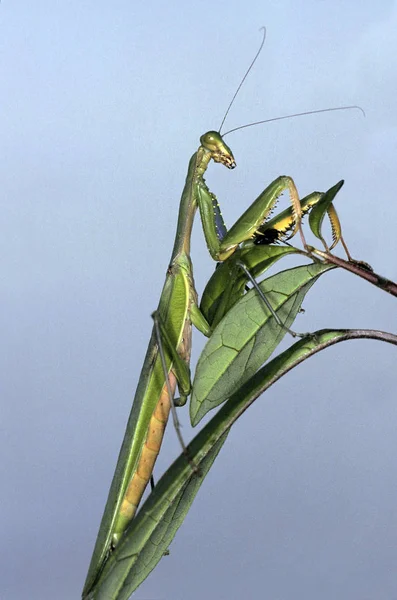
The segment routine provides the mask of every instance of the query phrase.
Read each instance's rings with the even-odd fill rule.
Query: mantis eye
[[[201,136],[200,141],[203,147],[210,151],[216,151],[222,143],[222,139],[219,133],[215,131],[209,131]]]

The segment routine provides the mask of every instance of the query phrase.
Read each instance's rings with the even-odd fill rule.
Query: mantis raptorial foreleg
[[[233,254],[240,244],[255,237],[280,196],[286,189],[289,193],[292,210],[292,217],[294,225],[293,236],[299,229],[304,245],[307,246],[300,225],[302,213],[298,192],[292,178],[285,176],[280,176],[269,185],[258,197],[229,230],[220,236],[218,232],[217,221],[213,217],[214,196],[209,190],[204,181],[199,184],[197,189],[200,212],[207,244],[210,254],[215,261],[223,261]],[[217,132],[209,132],[213,137]]]

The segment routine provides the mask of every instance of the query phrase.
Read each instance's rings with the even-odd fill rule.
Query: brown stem
[[[360,267],[358,263],[346,261],[328,252],[321,251],[311,246],[307,246],[308,252],[303,253],[307,256],[312,258],[314,256],[319,257],[325,261],[336,265],[355,274],[381,289],[396,297],[397,297],[397,284],[391,280],[387,279],[380,275],[363,267]]]

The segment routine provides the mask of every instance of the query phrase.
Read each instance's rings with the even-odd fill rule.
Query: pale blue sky
[[[387,277],[397,280],[397,257],[395,182],[397,147],[397,2],[288,0],[208,2],[46,1],[0,3],[0,171],[2,195],[2,292],[0,365],[2,398],[1,473],[2,482],[0,597],[6,600],[71,600],[80,596],[151,327],[150,312],[156,307],[172,246],[179,200],[189,159],[204,131],[218,128],[227,105],[260,42],[259,26],[267,25],[266,47],[227,119],[227,128],[259,119],[328,106],[359,104],[366,110],[366,119],[354,112],[320,115],[241,131],[228,138],[239,166],[234,172],[212,165],[206,181],[217,195],[229,226],[270,181],[280,174],[292,175],[302,195],[328,188],[342,178],[346,181],[336,203],[353,256],[366,260]],[[135,595],[136,599],[232,600],[266,598],[273,600],[389,600],[396,596],[397,516],[396,349],[365,341],[336,346],[293,372],[257,402],[236,425],[197,498],[167,557]],[[397,331],[396,300],[348,274],[333,271],[311,290],[295,328],[363,327]],[[195,226],[192,253],[198,290],[213,270],[199,225]],[[179,452],[174,432],[170,428],[157,473]],[[203,344],[199,335],[194,338],[195,357]],[[192,435],[184,411],[184,436]]]

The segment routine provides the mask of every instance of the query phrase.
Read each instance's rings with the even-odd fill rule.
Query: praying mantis
[[[266,187],[229,230],[225,226],[217,199],[207,186],[204,175],[211,161],[219,163],[229,169],[235,169],[236,163],[232,151],[219,131],[209,131],[200,137],[200,145],[190,160],[180,204],[174,245],[158,307],[153,315],[154,325],[132,407],[83,592],[83,598],[89,595],[108,558],[119,543],[129,523],[134,517],[145,489],[150,479],[160,449],[167,420],[172,410],[175,427],[187,460],[191,461],[180,433],[175,407],[184,405],[192,390],[189,364],[191,349],[192,324],[208,338],[231,307],[230,295],[237,286],[242,294],[248,279],[257,287],[246,265],[250,265],[252,256],[271,241],[277,241],[287,234],[292,238],[298,231],[306,248],[306,244],[301,227],[301,217],[323,199],[323,194],[315,192],[301,201],[293,179],[288,176],[280,176]],[[194,281],[190,247],[191,230],[197,209],[200,215],[205,239],[211,257],[221,265],[214,275],[217,286],[221,280],[221,298],[214,309],[210,292],[204,294],[200,309]],[[279,197],[284,191],[288,192],[291,208],[266,222]],[[334,245],[340,238],[340,224],[332,202],[327,209],[334,235]],[[281,322],[261,290],[257,288],[265,309],[270,310],[278,326],[294,336],[298,335]],[[230,272],[237,269],[240,275],[238,287],[236,277],[230,277]],[[242,84],[263,46],[264,37],[260,48],[243,79]],[[222,266],[227,264],[226,278],[222,280]],[[259,275],[265,267],[259,266],[255,271],[255,276]],[[177,385],[180,397],[174,400]],[[196,467],[193,462],[190,467],[195,471]]]

